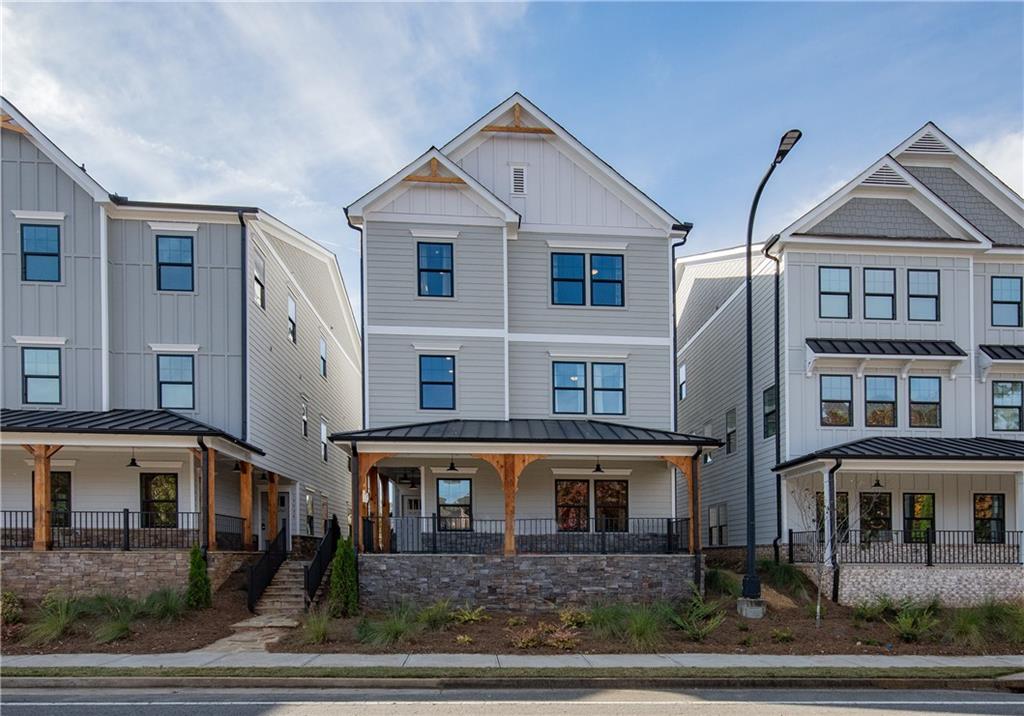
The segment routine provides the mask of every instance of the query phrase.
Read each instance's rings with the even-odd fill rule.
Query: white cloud
[[[1024,131],[1009,131],[977,141],[967,147],[968,151],[1012,189],[1020,195],[1024,195]]]

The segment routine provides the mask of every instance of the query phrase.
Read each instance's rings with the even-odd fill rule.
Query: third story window
[[[179,236],[157,236],[157,289],[163,291],[178,291],[189,292],[194,290],[193,269],[193,237]]]
[[[297,342],[297,308],[296,303],[293,297],[289,294],[287,307],[288,309],[288,326],[287,330],[289,339],[293,344]]]
[[[419,359],[420,385],[420,408],[427,410],[455,410],[455,356],[421,355]]]
[[[853,422],[852,409],[852,376],[844,375],[821,375],[820,380],[820,425],[825,426],[852,426]]]
[[[851,318],[851,269],[847,267],[819,267],[819,318],[842,319]]]
[[[23,224],[21,228],[22,278],[25,281],[59,282],[61,277],[60,266],[60,227],[55,225],[35,225]]]
[[[321,336],[319,340],[320,348],[320,373],[323,377],[327,377],[327,345],[326,340]]]
[[[910,427],[932,427],[937,428],[941,426],[941,380],[937,377],[923,377],[911,376],[909,382]]]
[[[737,447],[736,419],[737,419],[736,409],[731,409],[726,412],[725,421],[725,440],[726,454],[730,454],[736,451]]]
[[[439,243],[419,242],[417,246],[418,258],[418,295],[430,297],[450,297],[454,296],[453,285],[453,245],[449,243]]]
[[[308,404],[307,400],[303,398],[301,404],[301,432],[303,437],[308,437]]]
[[[551,253],[551,265],[552,303],[559,305],[585,305],[585,255],[581,253]]]
[[[23,395],[23,402],[29,404],[59,404],[61,400],[61,363],[60,348],[32,348],[24,347],[22,351]]]
[[[866,319],[881,320],[894,320],[896,307],[895,269],[884,269],[864,268],[864,315]]]
[[[321,455],[322,461],[327,462],[328,460],[328,428],[326,420],[321,417],[320,426]]]
[[[620,255],[592,254],[590,258],[591,270],[591,304],[595,306],[624,306],[624,257]]]
[[[992,381],[993,399],[993,413],[992,417],[993,431],[1022,431],[1022,412],[1024,412],[1024,382],[1018,381]]]
[[[866,376],[864,384],[865,388],[865,426],[870,427],[895,427],[897,423],[896,382],[895,376]]]
[[[559,413],[582,414],[586,412],[586,364],[571,362],[553,362],[553,413]]]
[[[179,409],[190,410],[194,408],[194,357],[190,355],[157,355],[158,384],[158,403],[160,408]]]
[[[602,414],[621,415],[625,414],[625,365],[621,363],[593,363],[591,367],[592,373],[592,401],[594,414]]]
[[[778,431],[778,411],[777,392],[775,386],[771,386],[762,392],[763,414],[763,437],[767,439],[776,435]]]
[[[908,270],[908,319],[915,321],[939,321],[939,270]]]
[[[265,309],[266,302],[265,289],[265,261],[263,256],[258,253],[254,253],[253,258],[253,297],[254,301],[261,309]]]
[[[684,364],[679,366],[678,371],[678,391],[679,399],[682,400],[686,398],[687,389],[686,382],[687,378],[686,373],[686,366]]]
[[[1020,327],[1022,323],[1022,277],[993,277],[991,283],[992,311],[992,327]]]

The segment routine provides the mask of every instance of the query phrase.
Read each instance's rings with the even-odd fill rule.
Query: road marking
[[[16,702],[3,701],[4,707],[44,707],[51,708],[59,706],[96,707],[181,706],[244,706],[249,705],[272,706],[338,706],[343,705],[386,706],[417,705],[422,706],[469,705],[476,706],[499,705],[547,705],[588,707],[593,705],[638,706],[691,705],[760,705],[871,706],[892,706],[927,705],[950,706],[965,705],[978,706],[982,705],[993,706],[1024,705],[1024,701],[970,701],[966,700],[946,701],[922,700],[809,700],[748,701],[703,699],[691,700],[602,700],[570,702],[566,701],[500,700],[427,701],[411,700],[366,701],[354,699],[350,701],[178,701],[140,701],[102,702],[98,701]]]

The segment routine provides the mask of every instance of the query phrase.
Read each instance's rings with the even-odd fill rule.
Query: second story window
[[[324,463],[328,462],[328,426],[325,418],[321,417],[320,424],[321,457]]]
[[[194,406],[194,357],[190,355],[157,355],[158,397],[158,404],[159,408],[192,410]]]
[[[896,380],[895,376],[866,376],[864,380],[865,392],[865,426],[870,427],[895,427],[897,423]]]
[[[936,428],[941,427],[941,380],[937,377],[927,377],[911,376],[909,383],[910,427],[929,427]]]
[[[253,300],[261,309],[265,309],[266,304],[265,285],[265,261],[263,256],[259,252],[254,252],[253,259]]]
[[[624,306],[624,259],[623,255],[592,254],[590,258],[591,272],[590,278],[591,284],[591,304],[595,306]]]
[[[41,404],[50,405],[61,404],[61,357],[59,348],[30,348],[22,348],[23,402],[27,404]]]
[[[551,253],[551,283],[552,303],[558,305],[585,305],[585,255],[581,253]]]
[[[725,421],[725,440],[726,454],[730,454],[736,451],[737,447],[736,409],[731,409],[726,412]]]
[[[853,426],[852,401],[852,376],[846,375],[821,375],[820,380],[820,425],[825,426]]]
[[[894,320],[896,308],[895,269],[884,269],[864,268],[864,318],[872,320]]]
[[[553,413],[584,414],[586,410],[586,364],[581,362],[553,362]]]
[[[453,245],[449,243],[437,243],[419,242],[417,246],[418,258],[418,295],[429,297],[450,297],[454,296],[453,285]]]
[[[766,439],[775,436],[778,431],[778,404],[776,387],[773,385],[763,391],[762,397],[763,407],[763,437]]]
[[[600,414],[621,415],[625,414],[625,365],[621,363],[593,363],[591,367],[592,377],[592,408],[594,414]]]
[[[993,381],[992,386],[993,395],[992,406],[992,426],[994,431],[1022,431],[1022,412],[1024,412],[1024,382],[1018,381]]]
[[[851,319],[851,269],[847,267],[819,267],[819,317],[826,319]]]
[[[686,383],[687,379],[686,372],[686,365],[684,364],[679,366],[678,373],[678,389],[679,399],[682,400],[686,398],[687,391],[687,387]]]
[[[302,397],[301,406],[301,432],[303,437],[308,437],[308,403],[306,399]]]
[[[914,321],[939,321],[939,270],[908,270],[908,319]]]
[[[287,332],[289,340],[294,344],[297,343],[297,307],[294,298],[289,294],[287,299],[288,321]]]
[[[22,281],[59,282],[61,278],[60,263],[60,227],[53,225],[36,225],[22,224],[21,229],[22,273]]]
[[[175,236],[157,236],[157,288],[161,291],[173,291],[190,292],[194,290],[193,269],[193,237]]]
[[[420,385],[420,409],[427,410],[454,410],[456,406],[455,393],[455,357],[440,355],[421,355],[419,359]]]
[[[1018,277],[993,277],[991,282],[992,318],[992,327],[1022,327],[1022,279]]]
[[[321,336],[319,340],[320,350],[320,373],[323,377],[327,377],[327,341]]]

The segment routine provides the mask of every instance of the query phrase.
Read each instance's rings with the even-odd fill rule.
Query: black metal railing
[[[285,519],[276,537],[268,546],[257,562],[248,568],[247,591],[247,606],[250,612],[254,612],[257,603],[287,557],[288,547],[290,543],[288,535],[288,523]]]
[[[14,549],[31,548],[33,544],[34,516],[32,510],[2,510],[0,514],[0,548],[7,549]]]
[[[517,554],[630,554],[689,553],[689,520],[685,518],[631,518],[591,519],[579,521],[569,530],[552,518],[515,519],[514,529]],[[395,553],[498,554],[503,552],[505,524],[504,519],[471,519],[462,517],[450,518],[434,515],[427,517],[367,518],[364,522],[363,543],[366,551],[387,551]]]
[[[221,550],[240,551],[245,549],[244,528],[245,521],[240,517],[215,513],[216,543],[217,548]]]
[[[840,564],[921,564],[926,566],[956,564],[1021,564],[1021,544],[1023,532],[1009,530],[979,534],[969,530],[851,530],[840,533],[835,546],[836,557]],[[789,562],[815,562],[823,560],[826,552],[822,533],[818,531],[790,532]]]
[[[307,609],[312,602],[327,570],[335,554],[340,537],[340,527],[336,515],[332,515],[331,519],[326,525],[325,535],[318,544],[310,563],[304,566],[304,585],[305,605]]]
[[[199,542],[199,512],[149,511],[143,512],[124,509],[113,511],[51,511],[51,536],[54,549],[100,549],[121,550],[144,549],[188,549]]]

